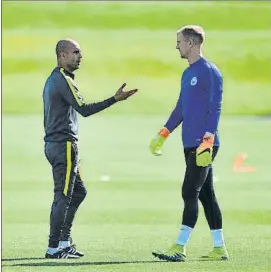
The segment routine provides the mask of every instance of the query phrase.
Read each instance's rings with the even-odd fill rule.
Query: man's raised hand
[[[124,83],[118,90],[114,96],[114,99],[115,97],[116,101],[120,101],[125,100],[129,97],[136,93],[138,90],[139,89],[134,89],[126,91],[123,90],[126,85],[126,83]]]

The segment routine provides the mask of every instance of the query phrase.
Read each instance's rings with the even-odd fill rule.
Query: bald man
[[[214,191],[213,180],[213,170],[212,163],[218,151],[220,144],[218,132],[218,126],[220,117],[222,101],[223,81],[222,75],[216,65],[203,57],[202,50],[202,46],[205,36],[203,28],[195,25],[189,25],[181,28],[177,33],[177,44],[176,48],[179,52],[181,58],[188,60],[189,66],[183,73],[181,81],[181,91],[175,108],[172,112],[168,120],[150,144],[150,149],[153,154],[157,156],[162,155],[162,147],[164,142],[171,133],[182,123],[182,138],[186,168],[184,180],[182,188],[182,195],[184,202],[184,208],[180,233],[176,241],[170,249],[165,251],[154,251],[153,255],[163,260],[178,262],[185,261],[186,257],[186,246],[198,219],[198,199],[202,203],[207,221],[209,225],[213,241],[214,249],[206,256],[202,256],[202,260],[228,260],[228,255],[223,236],[221,211]]]
[[[108,108],[119,101],[123,101],[137,92],[137,89],[125,91],[124,88],[126,84],[122,85],[113,96],[100,102],[94,103],[86,103],[80,93],[76,85],[74,71],[79,68],[82,58],[82,53],[79,45],[76,41],[69,39],[63,39],[58,42],[56,46],[57,66],[48,78],[43,91],[45,143],[45,155],[52,167],[54,183],[54,199],[51,209],[49,243],[45,258],[51,258],[55,259],[66,258],[78,258],[83,256],[84,254],[78,251],[74,246],[70,244],[70,236],[72,224],[77,210],[84,199],[87,193],[86,189],[82,180],[78,169],[79,159],[77,144],[78,138],[78,131],[77,112],[85,117],[92,115]]]

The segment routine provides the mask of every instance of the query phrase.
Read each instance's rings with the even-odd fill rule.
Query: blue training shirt
[[[199,146],[202,141],[203,137],[206,132],[209,132],[215,135],[214,145],[219,146],[220,144],[218,132],[218,127],[221,111],[223,84],[223,80],[222,75],[216,65],[202,57],[199,60],[192,64],[183,72],[181,80],[181,90],[179,98],[175,108],[172,112],[168,120],[164,126],[171,132],[182,123],[182,140],[184,148],[189,147],[194,147]]]

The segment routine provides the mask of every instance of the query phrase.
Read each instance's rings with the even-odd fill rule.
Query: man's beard
[[[75,63],[77,64],[72,65],[68,65],[68,66],[71,71],[75,71],[75,70],[79,69],[79,64]]]

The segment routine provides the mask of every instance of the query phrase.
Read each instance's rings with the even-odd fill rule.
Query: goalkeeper
[[[153,154],[158,156],[162,154],[161,148],[164,142],[170,134],[182,123],[182,140],[184,148],[184,153],[186,165],[186,170],[182,190],[182,195],[184,202],[184,206],[181,230],[176,242],[168,251],[154,251],[153,255],[163,260],[172,261],[185,261],[186,255],[186,246],[190,236],[196,224],[198,216],[198,199],[202,203],[207,221],[210,228],[214,247],[212,251],[206,256],[200,257],[204,260],[228,260],[228,255],[224,241],[222,229],[222,217],[220,208],[215,195],[213,183],[213,170],[212,163],[218,151],[220,143],[218,133],[218,126],[220,117],[222,100],[223,81],[221,73],[215,65],[202,56],[202,46],[204,39],[204,30],[198,26],[191,25],[181,28],[177,33],[177,44],[176,48],[179,52],[181,58],[188,60],[189,66],[182,74],[180,95],[175,108],[163,128],[161,129],[156,138],[151,141],[150,149]]]

